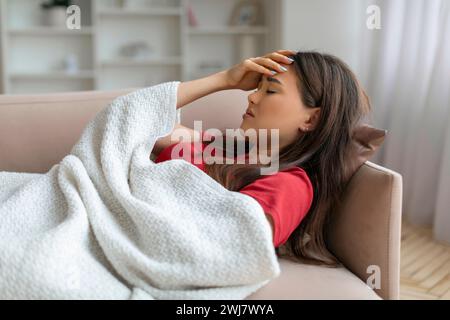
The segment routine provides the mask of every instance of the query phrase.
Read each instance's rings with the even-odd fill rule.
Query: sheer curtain
[[[364,1],[360,4],[361,17],[367,18],[366,8],[373,3],[381,8],[381,29],[368,30],[364,21],[360,21],[361,30],[359,62],[356,71],[372,101],[375,125],[388,130],[388,134],[384,144],[374,161],[403,174],[404,190],[403,215],[405,219],[414,224],[432,226],[436,240],[450,242],[450,0],[398,0]]]

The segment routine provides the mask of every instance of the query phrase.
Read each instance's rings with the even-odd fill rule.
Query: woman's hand
[[[293,62],[286,57],[297,53],[291,50],[279,50],[260,57],[246,59],[233,67],[199,79],[181,82],[178,87],[176,109],[180,108],[198,99],[214,92],[230,89],[240,89],[248,91],[257,88],[259,81],[261,80],[262,74],[273,75],[272,70],[276,72],[284,72],[281,67],[281,64],[289,64]]]
[[[256,89],[263,74],[271,76],[279,72],[286,72],[282,68],[282,64],[289,64],[293,62],[287,56],[296,54],[296,52],[291,50],[279,50],[260,57],[246,59],[225,71],[225,79],[230,89],[240,89],[246,91]]]

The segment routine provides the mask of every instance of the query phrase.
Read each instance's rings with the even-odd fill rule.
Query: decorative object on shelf
[[[237,3],[233,9],[229,24],[232,26],[254,26],[263,24],[263,11],[262,4],[257,0],[242,0]]]
[[[72,4],[70,0],[50,0],[40,4],[44,14],[43,17],[43,24],[47,26],[51,26],[64,27],[66,26],[67,13],[66,12],[67,8]]]
[[[187,12],[188,14],[188,18],[189,26],[193,27],[197,27],[198,25],[198,21],[193,11],[192,5],[189,3],[188,2]]]
[[[63,65],[64,71],[68,74],[75,74],[79,72],[79,66],[78,59],[76,55],[72,53],[68,54],[67,54],[65,58],[63,60]]]
[[[145,59],[150,58],[154,51],[152,47],[149,46],[146,42],[142,41],[136,41],[138,42],[134,42],[121,46],[119,50],[121,56],[124,57],[135,59]]]
[[[243,35],[238,36],[236,40],[237,42],[236,47],[237,51],[236,53],[237,57],[237,61],[240,61],[246,59],[250,57],[253,57],[258,55],[258,37],[246,34],[241,34]]]

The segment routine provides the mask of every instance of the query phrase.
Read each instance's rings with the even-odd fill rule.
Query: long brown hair
[[[345,153],[350,144],[353,131],[362,117],[370,111],[370,105],[366,95],[353,73],[347,65],[335,56],[313,52],[298,52],[292,57],[298,79],[297,85],[303,104],[307,107],[321,107],[317,125],[314,130],[305,133],[297,140],[279,151],[279,171],[296,166],[305,170],[313,184],[314,196],[312,204],[307,214],[299,225],[293,232],[285,244],[276,250],[278,255],[283,248],[285,256],[307,263],[331,266],[339,266],[339,260],[326,248],[326,225],[329,221],[329,217],[338,203],[345,185],[344,169]],[[214,179],[230,190],[237,191],[259,178],[261,165],[247,164],[222,164],[214,163],[205,165],[206,172]]]

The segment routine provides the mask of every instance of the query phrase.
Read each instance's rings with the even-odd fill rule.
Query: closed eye
[[[257,89],[254,90],[254,92],[257,92],[261,87],[262,81],[260,81],[258,85]],[[271,94],[277,93],[274,91],[270,90],[266,90],[266,93]]]
[[[266,93],[271,94],[273,94],[277,92],[271,90],[267,90]],[[256,90],[253,91],[256,92],[260,89],[256,89]]]

